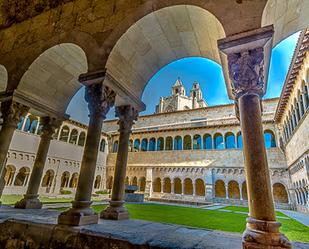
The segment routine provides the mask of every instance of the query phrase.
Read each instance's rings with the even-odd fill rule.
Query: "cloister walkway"
[[[25,238],[35,244],[39,243],[49,248],[73,248],[78,245],[80,246],[75,248],[106,248],[106,244],[115,248],[180,248],[178,249],[191,248],[234,249],[241,248],[241,236],[240,234],[190,228],[177,225],[166,224],[136,220],[113,221],[107,220],[100,220],[99,224],[77,227],[68,227],[57,224],[58,211],[53,211],[45,209],[39,210],[19,210],[8,207],[0,209],[0,233],[14,239],[13,233],[23,233],[19,238]],[[293,249],[305,249],[309,248],[309,244],[297,243],[293,243]],[[7,233],[2,233],[5,228]],[[14,241],[10,243],[18,243]],[[0,240],[0,246],[2,245]]]

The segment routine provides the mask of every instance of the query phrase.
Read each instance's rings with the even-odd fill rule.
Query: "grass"
[[[216,210],[206,210],[198,208],[153,204],[126,204],[132,219],[137,219],[158,222],[176,224],[199,228],[217,230],[231,232],[242,233],[245,229],[247,214],[240,214],[232,212],[224,212]],[[281,230],[291,241],[309,242],[309,228],[293,219],[285,219],[277,218],[282,224]],[[93,207],[96,212],[101,212],[105,207],[105,205],[94,205]],[[240,207],[229,207],[229,210],[246,212],[247,209]],[[278,212],[278,216],[286,216],[279,212]],[[65,208],[57,210],[65,210]]]
[[[248,207],[232,206],[226,206],[228,207],[224,207],[220,209],[233,211],[244,212],[249,213],[249,211]],[[277,211],[276,212],[276,216],[283,217],[289,217],[287,216],[281,212]]]

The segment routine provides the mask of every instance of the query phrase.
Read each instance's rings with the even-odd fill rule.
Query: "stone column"
[[[128,149],[129,138],[132,131],[132,127],[135,120],[137,120],[138,113],[133,107],[129,106],[120,106],[116,108],[116,116],[120,118],[118,122],[120,135],[119,136],[119,146],[117,154],[117,158],[116,162],[114,180],[111,199],[109,206],[101,212],[101,218],[105,219],[120,220],[129,218],[129,214],[127,210],[123,205],[124,203],[124,198],[125,182],[127,163],[128,153]]]
[[[228,186],[228,183],[225,183],[226,194],[226,198],[228,201],[229,197]]]
[[[185,195],[185,181],[183,179],[182,184],[182,193],[180,194]]]
[[[93,183],[95,176],[96,165],[100,140],[101,140],[102,124],[111,106],[114,106],[115,97],[115,93],[107,87],[103,86],[102,81],[86,86],[85,99],[88,103],[88,107],[90,114],[90,118],[84,151],[80,171],[78,184],[76,192],[75,199],[72,203],[72,209],[62,213],[58,218],[58,224],[70,225],[77,226],[90,224],[94,224],[98,222],[98,216],[91,207],[91,198]],[[125,147],[126,151],[128,151],[128,146]]]
[[[247,227],[243,235],[243,248],[247,249],[268,248],[291,248],[291,244],[286,237],[279,232],[280,223],[276,221],[273,199],[271,189],[271,185],[263,133],[262,118],[262,106],[261,98],[265,94],[269,61],[269,56],[271,52],[273,31],[273,27],[269,26],[256,30],[254,30],[228,37],[219,41],[219,47],[221,51],[227,55],[228,65],[228,72],[232,89],[232,93],[236,102],[236,113],[240,120],[241,130],[243,138],[243,148],[246,177],[248,192],[249,216],[247,220]]]
[[[164,180],[161,180],[161,194],[165,193],[164,192]]]
[[[242,185],[240,182],[239,185],[240,198],[241,202],[243,200],[242,191]]]
[[[0,199],[5,185],[5,172],[4,168],[5,168],[6,159],[10,144],[15,130],[21,117],[26,115],[29,109],[29,108],[23,105],[10,100],[5,102],[1,103],[1,111],[3,120],[2,127],[0,133],[0,177],[1,175],[0,182]]]
[[[32,171],[30,177],[30,182],[29,180],[27,191],[23,199],[19,201],[15,204],[15,208],[30,209],[42,209],[42,204],[38,198],[39,196],[38,192],[43,174],[44,167],[46,161],[51,140],[56,128],[57,128],[61,125],[61,121],[48,117],[41,118],[42,130],[41,138],[37,152],[36,157]]]
[[[175,194],[175,192],[174,187],[175,189],[174,185],[174,181],[171,181],[171,194]]]

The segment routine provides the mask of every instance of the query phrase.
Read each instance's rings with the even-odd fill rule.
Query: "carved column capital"
[[[8,101],[1,103],[1,110],[3,121],[3,126],[10,126],[17,127],[18,122],[19,122],[21,117],[26,115],[29,110],[29,107],[26,106],[21,104],[14,101]]]
[[[125,106],[120,106],[116,107],[116,116],[119,117],[119,122],[118,120],[119,128],[119,132],[126,132],[131,133],[132,127],[134,123],[134,121],[136,121],[138,116],[138,112],[134,107],[127,105]]]
[[[41,132],[42,132],[41,137],[52,139],[53,134],[54,134],[56,129],[59,128],[62,122],[62,121],[59,120],[55,118],[49,117],[42,117],[40,120],[40,124],[42,125]]]
[[[102,81],[101,83],[97,83],[89,85],[86,86],[85,99],[87,101],[89,110],[90,111],[90,115],[100,115],[105,119],[108,112],[115,102],[116,93],[108,87],[103,85]]]

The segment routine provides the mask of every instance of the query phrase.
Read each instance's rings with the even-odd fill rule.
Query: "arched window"
[[[140,149],[140,140],[139,139],[135,139],[134,144],[134,152],[138,152]]]
[[[217,133],[214,135],[215,149],[224,149],[224,145],[223,136],[219,133]]]
[[[236,148],[235,141],[235,135],[232,133],[230,132],[226,134],[225,137],[225,148],[228,149],[232,149]]]
[[[30,169],[27,167],[23,167],[19,170],[14,182],[14,186],[26,186],[27,184],[30,172]]]
[[[175,178],[174,181],[174,193],[177,194],[182,194],[182,184],[180,179],[179,178]]]
[[[165,144],[165,150],[173,150],[173,138],[169,136],[170,137],[166,137]]]
[[[247,189],[246,182],[243,182],[242,185],[242,196],[243,200],[247,200],[248,199],[247,194]]]
[[[42,187],[51,187],[52,185],[52,184],[54,177],[54,172],[53,170],[49,170],[45,173],[45,177],[44,175],[42,182]]]
[[[156,192],[160,193],[161,191],[161,179],[160,178],[156,178],[154,182],[153,183],[153,192]]]
[[[16,170],[15,166],[11,165],[9,165],[5,168],[5,172],[2,173],[5,173],[5,178],[4,176],[5,184],[6,185],[12,185]]]
[[[235,181],[233,180],[228,183],[228,195],[230,199],[240,199],[240,191],[238,183]]]
[[[37,118],[34,118],[31,122],[29,129],[27,132],[34,134],[35,134],[38,124],[38,122]]]
[[[203,148],[202,147],[202,143],[201,136],[197,134],[195,136],[194,134],[193,141],[193,148],[194,150],[199,149]]]
[[[299,106],[300,114],[300,118],[302,118],[302,116],[303,116],[305,112],[304,108],[304,104],[302,96],[300,90],[298,90],[298,94],[297,95]]]
[[[190,178],[186,178],[184,181],[184,194],[187,195],[192,195],[193,193],[193,187],[192,180]]]
[[[151,138],[149,141],[149,151],[155,151],[156,147],[156,139],[155,138]]]
[[[128,175],[125,179],[125,185],[129,185],[130,183],[129,182],[129,178]]]
[[[212,138],[210,134],[205,134],[203,137],[203,148],[206,149],[212,149],[212,147],[213,149]]]
[[[99,175],[97,175],[95,179],[94,186],[95,189],[100,189],[101,183],[101,176]]]
[[[242,149],[243,147],[242,136],[241,132],[238,132],[237,135],[237,148]]]
[[[109,176],[107,179],[107,181],[106,185],[107,189],[110,189],[108,190],[112,189],[113,185],[113,176]]]
[[[129,141],[128,150],[129,152],[133,152],[133,141],[131,138]]]
[[[305,83],[304,81],[302,84],[302,90],[304,99],[304,103],[305,109],[309,108],[309,94],[308,87]]]
[[[67,142],[69,137],[70,130],[68,126],[63,126],[61,130],[60,137],[60,139],[58,140],[62,141]]]
[[[138,186],[137,177],[135,177],[137,176],[133,177],[131,184],[131,185],[135,186]]]
[[[182,138],[180,136],[176,136],[174,139],[174,150],[182,150]]]
[[[61,188],[68,187],[70,177],[70,173],[66,171],[67,172],[63,172],[61,179]]]
[[[78,173],[74,173],[71,178],[69,183],[69,187],[72,188],[76,188],[77,187],[78,179]]]
[[[170,178],[164,178],[163,188],[163,192],[166,193],[171,193],[171,182]]]
[[[192,140],[190,135],[186,135],[184,138],[184,147],[183,145],[184,150],[191,150],[192,148]]]
[[[270,130],[266,130],[265,132],[264,130],[264,136],[265,144],[266,148],[271,148],[276,147],[276,142],[274,133]]]
[[[119,152],[118,151],[118,141],[115,141],[113,145],[113,153]]]
[[[195,181],[196,191],[196,195],[199,196],[205,196],[205,185],[203,180],[202,179],[198,179]]]
[[[146,180],[146,178],[145,177],[141,177],[139,180],[139,191],[141,192],[145,192]]]
[[[79,146],[84,146],[85,144],[85,140],[86,136],[85,132],[81,132],[79,136],[78,143]]]
[[[100,150],[101,152],[105,152],[106,143],[105,139],[101,139],[100,146]]]
[[[142,139],[141,147],[141,151],[147,151],[148,147],[148,141],[145,137],[144,139]]]
[[[164,138],[163,137],[159,137],[157,141],[157,151],[161,151],[164,150]]]
[[[288,195],[286,189],[284,185],[280,183],[275,183],[273,186],[273,191],[274,201],[278,203],[288,203]]]
[[[215,197],[220,198],[226,198],[226,190],[224,181],[220,180],[217,180],[215,183]]]
[[[74,144],[78,143],[77,142],[78,136],[78,131],[75,129],[74,128],[71,132],[70,136],[69,143]]]

